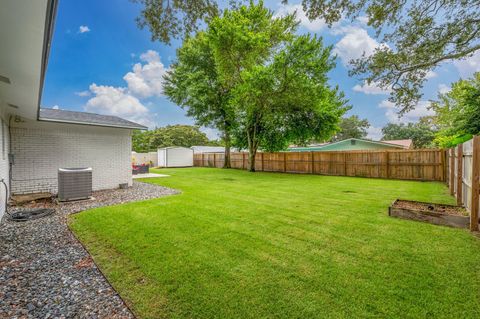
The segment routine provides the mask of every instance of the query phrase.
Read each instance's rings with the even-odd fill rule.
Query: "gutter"
[[[43,91],[43,87],[47,68],[52,38],[53,38],[54,24],[57,12],[58,0],[48,0],[46,8],[44,35],[43,47],[41,61],[40,85],[38,97],[37,112],[37,120],[41,119],[40,118],[40,109],[41,99]]]
[[[137,130],[147,130],[148,128],[144,126],[126,126],[110,124],[106,124],[87,122],[72,121],[66,120],[55,120],[57,119],[40,118],[39,116],[38,121],[57,123],[69,124],[73,124],[91,126],[105,127],[116,128],[128,129]]]

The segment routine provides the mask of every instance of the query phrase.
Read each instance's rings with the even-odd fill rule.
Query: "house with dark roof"
[[[37,0],[26,3],[22,1],[8,1],[3,3],[0,12],[0,38],[2,45],[0,52],[0,144],[0,219],[3,214],[7,195],[47,192],[54,193],[58,192],[58,169],[65,168],[92,167],[92,190],[108,189],[132,184],[131,157],[131,130],[147,128],[142,125],[114,116],[61,110],[40,108],[41,95],[47,64],[57,4],[57,0]]]
[[[291,147],[287,150],[292,151],[300,152],[311,151],[343,151],[366,150],[381,150],[410,149],[413,145],[412,140],[402,140],[380,141],[376,141],[364,139],[354,138],[345,139],[345,140],[329,143],[325,143],[302,147]]]

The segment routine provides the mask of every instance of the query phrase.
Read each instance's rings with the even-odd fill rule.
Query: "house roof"
[[[398,148],[405,148],[405,147],[399,144],[393,143],[387,143],[387,141],[375,141],[366,139],[354,138],[350,138],[343,140],[327,144],[326,144],[321,147],[329,146],[342,143],[353,140],[380,145],[382,145],[392,147],[392,146]]]
[[[382,141],[382,142],[390,144],[398,145],[402,146],[402,147],[407,149],[411,148],[413,141],[410,139],[405,139],[401,140],[386,140]]]
[[[288,151],[318,151],[327,149],[331,149],[333,145],[334,146],[342,145],[351,141],[356,141],[382,146],[385,148],[402,149],[409,148],[399,143],[387,143],[387,141],[376,141],[365,139],[353,138],[349,138],[340,141],[329,143],[325,143],[317,146],[297,147],[290,147]]]
[[[39,121],[46,121],[63,123],[78,124],[98,126],[132,129],[136,129],[145,130],[147,127],[121,118],[116,116],[107,115],[103,115],[92,113],[72,111],[63,110],[46,108],[40,108]]]

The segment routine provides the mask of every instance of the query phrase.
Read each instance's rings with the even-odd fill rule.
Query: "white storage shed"
[[[193,167],[193,150],[189,148],[181,147],[167,147],[158,149],[158,167]]]

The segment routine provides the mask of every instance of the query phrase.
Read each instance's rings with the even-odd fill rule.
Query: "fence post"
[[[480,136],[474,136],[473,140],[472,161],[472,175],[471,202],[470,225],[470,231],[478,231],[479,202],[480,186]]]
[[[313,151],[309,153],[311,153],[311,173],[314,174],[315,174],[315,164],[314,157],[314,153]]]
[[[201,159],[202,163],[201,162],[201,167],[204,167],[205,163],[204,165],[204,155],[206,154],[202,153],[201,155]]]
[[[214,155],[213,164],[214,162],[214,166],[216,169],[216,153],[212,154]]]
[[[261,171],[264,171],[264,154],[263,152],[259,153],[261,154]]]
[[[450,148],[449,151],[449,182],[450,194],[453,195],[454,195],[454,181],[455,175],[454,177],[455,171],[454,173],[455,167],[455,163],[454,148]]]
[[[386,157],[385,155],[386,161],[386,177],[388,180],[390,176],[389,171],[389,165],[390,167],[389,162],[390,158],[389,153],[388,151],[385,151]]]
[[[442,168],[441,166],[442,172],[442,181],[446,182],[447,171],[446,158],[446,151],[447,150],[443,149],[441,151],[441,162]]]
[[[283,161],[284,163],[283,172],[286,172],[287,163],[286,160],[286,152],[283,152]]]
[[[463,194],[463,178],[462,180],[463,174],[463,144],[458,144],[457,147],[457,178],[456,183],[457,187],[456,188],[457,190],[456,195],[457,205],[462,205],[463,203],[462,192]]]
[[[344,176],[347,176],[347,153],[345,152],[343,152],[344,158]]]
[[[242,152],[242,169],[245,169],[245,152]]]

